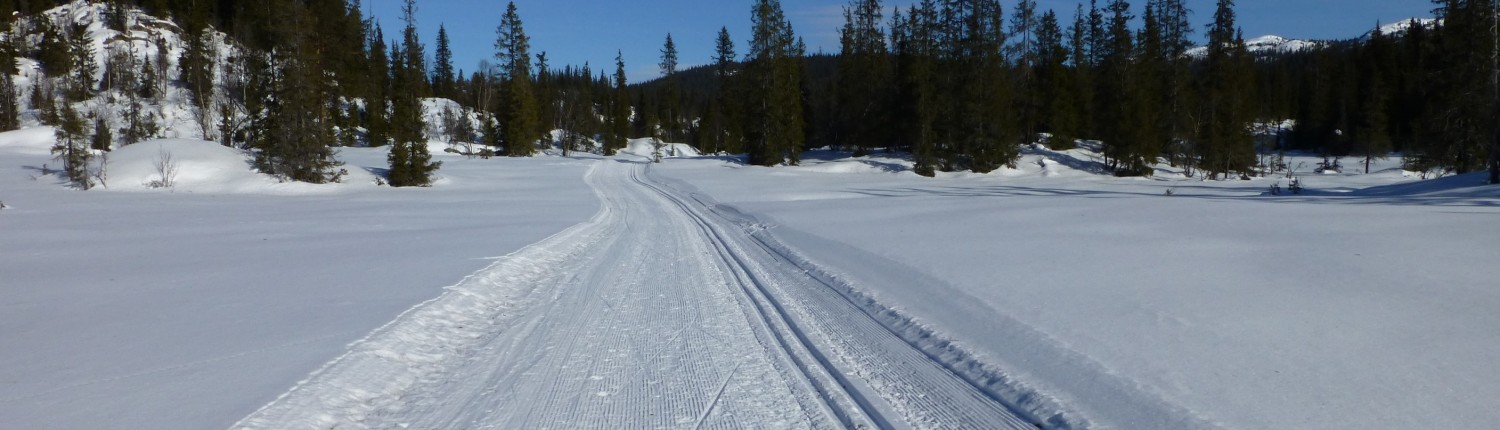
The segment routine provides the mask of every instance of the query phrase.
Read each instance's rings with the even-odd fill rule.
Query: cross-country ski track
[[[596,162],[585,177],[601,203],[593,218],[505,257],[381,327],[290,390],[233,426],[246,429],[323,428],[958,428],[1022,429],[1078,427],[1047,397],[1015,385],[1005,373],[867,298],[780,243],[756,219],[652,176],[649,163],[606,158]]]

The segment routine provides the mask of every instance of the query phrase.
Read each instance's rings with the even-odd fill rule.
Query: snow
[[[994,363],[1034,390],[1056,396],[1068,415],[1099,428],[1292,428],[1489,427],[1500,417],[1487,403],[1500,396],[1500,372],[1492,363],[1500,354],[1494,309],[1500,302],[1487,261],[1500,234],[1488,225],[1500,206],[1500,192],[1471,175],[1421,183],[1405,177],[1393,160],[1380,161],[1372,175],[1343,174],[1303,179],[1315,196],[1261,196],[1271,180],[1213,182],[1046,175],[1030,154],[1021,169],[987,177],[945,174],[932,181],[911,174],[870,172],[832,176],[796,168],[727,169],[719,162],[665,163],[662,170],[745,212],[759,215],[771,234],[883,306],[905,313],[914,325],[960,343],[981,362]]]
[[[1266,35],[1245,40],[1246,49],[1253,54],[1270,54],[1291,53],[1315,49],[1325,46],[1327,42],[1292,39],[1275,35]],[[1207,47],[1200,46],[1188,50],[1187,55],[1198,58],[1205,57],[1208,52]]]
[[[286,183],[253,170],[250,153],[201,140],[179,89],[169,89],[165,105],[152,107],[169,135],[109,152],[105,185],[86,192],[68,189],[50,152],[53,128],[37,126],[0,134],[0,427],[11,428],[597,428],[601,427],[898,428],[1493,428],[1500,418],[1492,403],[1500,396],[1500,292],[1494,286],[1500,191],[1473,174],[1427,179],[1401,170],[1399,156],[1375,161],[1370,174],[1346,158],[1343,173],[1312,174],[1319,157],[1293,153],[1289,160],[1305,190],[1291,194],[1284,176],[1211,182],[1162,164],[1150,178],[1116,178],[1106,173],[1095,141],[1067,151],[1027,145],[1015,167],[984,174],[945,172],[923,179],[899,156],[812,151],[796,166],[754,167],[736,156],[704,155],[685,144],[665,144],[662,163],[650,163],[658,142],[637,138],[616,158],[549,150],[536,157],[473,159],[446,152],[435,124],[450,100],[424,99],[434,160],[444,163],[430,189],[381,187],[387,148],[342,148],[344,180],[333,184]],[[79,1],[48,12],[56,19],[87,23],[96,40],[117,39],[96,22],[100,6]],[[154,20],[128,36],[141,55],[153,54],[157,35],[180,47],[172,28]],[[1257,49],[1304,49],[1314,43],[1269,36],[1252,40]],[[178,163],[172,187],[159,187],[163,153]],[[23,92],[34,77],[35,61],[22,59]]]
[[[679,143],[673,143],[659,142],[658,140],[650,138],[628,139],[626,148],[620,151],[622,154],[651,158],[655,153],[658,142],[661,146],[660,150],[662,158],[696,157],[701,155],[696,149],[690,145]]]
[[[148,190],[125,180],[124,163],[115,169],[111,188],[85,192],[66,189],[58,176],[41,174],[41,165],[53,162],[42,148],[50,146],[51,129],[35,128],[0,135],[0,219],[0,358],[0,416],[6,428],[225,428],[278,396],[354,341],[494,260],[587,218],[599,206],[581,177],[591,162],[559,158],[470,160],[437,152],[445,182],[431,189],[394,189],[361,182],[328,185],[280,184],[246,174],[244,159],[206,142],[163,142],[168,149],[199,148],[204,154],[180,153],[185,163],[201,156],[240,169],[221,172],[236,177],[196,182],[183,175],[176,189]],[[342,149],[340,156],[352,174],[385,169],[386,149]],[[157,144],[143,143],[119,149],[111,161],[125,163],[131,151],[148,161],[156,156]],[[300,191],[280,191],[287,185],[305,187]]]

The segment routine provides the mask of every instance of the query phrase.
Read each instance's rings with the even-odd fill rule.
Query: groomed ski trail
[[[594,218],[503,258],[382,327],[292,389],[235,425],[234,429],[333,428],[953,428],[1035,429],[1037,419],[1023,419],[998,396],[943,359],[920,349],[811,271],[753,235],[757,225],[649,177],[649,163],[602,159],[586,175],[602,205]]]

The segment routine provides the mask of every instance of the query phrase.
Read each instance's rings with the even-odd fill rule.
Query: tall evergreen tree
[[[892,35],[897,61],[896,82],[897,88],[896,135],[910,146],[914,161],[914,172],[920,175],[931,177],[935,175],[939,162],[937,145],[939,116],[942,112],[938,85],[940,29],[939,10],[935,0],[924,0],[908,9],[907,17],[903,19],[898,15],[893,16]]]
[[[741,90],[738,77],[738,63],[736,59],[735,45],[726,27],[721,27],[716,39],[713,61],[715,83],[718,88],[718,96],[710,101],[709,114],[711,119],[705,127],[710,135],[706,140],[706,151],[710,153],[740,153],[743,149],[741,110],[737,102]]]
[[[18,90],[14,78],[18,71],[16,60],[18,55],[17,50],[10,37],[0,38],[0,131],[12,131],[20,128],[20,114],[21,110]],[[0,19],[0,33],[9,33],[10,23]]]
[[[854,149],[856,157],[868,154],[876,147],[889,145],[889,111],[893,69],[890,63],[890,55],[882,25],[882,6],[880,0],[852,0],[844,9],[845,24],[840,31],[841,53],[838,59],[834,143],[840,147]]]
[[[403,9],[405,27],[400,55],[394,56],[392,63],[396,66],[394,71],[391,126],[394,143],[388,156],[389,168],[389,183],[394,187],[427,186],[431,184],[431,176],[441,163],[432,161],[425,134],[424,109],[420,101],[421,85],[425,71],[423,64],[423,48],[417,35],[415,0],[406,0]]]
[[[88,190],[94,185],[89,173],[89,163],[94,159],[87,140],[86,123],[80,114],[68,103],[59,103],[60,108],[58,124],[55,130],[55,145],[50,149],[63,166],[63,172],[73,186],[82,190]]]
[[[617,52],[616,69],[613,76],[614,86],[612,92],[607,132],[604,144],[604,155],[611,156],[626,147],[631,123],[631,116],[632,108],[625,69],[625,65],[622,52]]]
[[[1141,126],[1132,115],[1136,107],[1131,90],[1131,76],[1134,72],[1134,44],[1129,26],[1133,17],[1129,13],[1129,4],[1122,0],[1110,0],[1105,9],[1110,13],[1099,50],[1099,74],[1095,91],[1097,136],[1103,142],[1103,153],[1110,168],[1117,169],[1133,169],[1137,150],[1140,142],[1136,132]]]
[[[532,156],[535,151],[534,143],[542,135],[537,102],[534,94],[529,49],[529,39],[526,35],[514,2],[510,2],[497,30],[496,57],[499,61],[504,82],[500,96],[500,105],[498,112],[502,129],[502,141],[508,156],[517,157]]]
[[[760,90],[746,98],[746,134],[750,164],[769,166],[785,163],[798,165],[805,137],[803,133],[803,111],[801,101],[802,58],[806,47],[795,36],[791,25],[786,19],[778,0],[757,0],[752,8],[752,34],[745,72],[747,83]]]
[[[1023,142],[1029,143],[1036,139],[1041,115],[1041,99],[1037,77],[1041,53],[1038,41],[1040,23],[1035,0],[1020,0],[1012,12],[1010,31],[1010,40],[1009,55],[1014,65],[1014,75],[1016,76],[1014,97],[1017,117]]]
[[[288,180],[316,183],[334,182],[342,178],[343,172],[333,170],[340,165],[331,149],[334,140],[331,117],[326,103],[328,87],[321,63],[320,46],[311,32],[313,17],[304,7],[284,7],[273,10],[277,14],[276,25],[269,27],[270,38],[277,41],[277,46],[268,54],[260,54],[254,59],[252,85],[256,87],[256,117],[253,122],[251,144],[256,150],[256,166],[263,172]]]
[[[659,65],[663,81],[661,99],[659,106],[660,110],[658,117],[660,121],[661,137],[671,142],[677,142],[680,138],[680,97],[677,80],[678,52],[672,36],[668,33],[661,52],[661,61]]]
[[[452,99],[456,98],[456,77],[452,60],[452,53],[448,34],[444,25],[440,25],[437,37],[434,59],[433,87],[434,97]]]
[[[1496,6],[1493,0],[1434,0],[1442,23],[1437,32],[1437,53],[1432,85],[1437,99],[1445,101],[1428,113],[1427,126],[1435,135],[1422,151],[1422,156],[1430,160],[1429,164],[1450,167],[1457,173],[1469,173],[1491,164],[1491,183],[1500,183],[1500,148],[1500,124],[1494,119],[1500,104],[1500,85],[1495,58],[1497,49],[1495,32]]]
[[[1037,114],[1037,130],[1051,135],[1047,143],[1054,149],[1070,149],[1077,136],[1079,124],[1075,71],[1068,67],[1070,52],[1064,42],[1064,35],[1055,13],[1049,10],[1042,15],[1037,34],[1038,60],[1036,84]]]
[[[1250,57],[1235,23],[1234,1],[1230,0],[1218,0],[1214,20],[1208,29],[1209,42],[1207,55],[1203,61],[1205,69],[1200,95],[1203,99],[1200,116],[1203,120],[1198,139],[1197,156],[1201,168],[1209,178],[1225,177],[1234,172],[1246,173],[1251,171],[1255,160],[1250,133],[1247,101],[1251,83],[1248,74],[1252,69]]]
[[[370,88],[366,96],[365,120],[367,145],[371,147],[381,147],[391,143],[390,109],[391,89],[392,76],[387,45],[380,25],[376,24],[370,39],[368,56],[370,75]]]

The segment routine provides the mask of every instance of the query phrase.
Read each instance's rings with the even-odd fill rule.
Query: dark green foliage
[[[102,118],[95,118],[93,122],[93,133],[90,146],[93,150],[103,151],[107,152],[113,150],[113,135],[107,121]]]
[[[440,25],[436,44],[434,60],[433,85],[434,97],[453,99],[456,98],[456,81],[449,38],[445,26]]]
[[[517,12],[514,2],[510,2],[497,30],[496,57],[500,62],[503,82],[500,94],[500,105],[496,112],[502,127],[501,140],[507,156],[522,157],[534,155],[536,149],[534,144],[542,135],[537,102],[533,87],[529,49],[529,39],[525,34],[522,22]]]
[[[1196,146],[1197,163],[1206,176],[1213,178],[1226,178],[1232,173],[1248,174],[1254,170],[1255,158],[1248,126],[1250,122],[1249,101],[1252,81],[1249,74],[1253,69],[1253,63],[1235,24],[1235,17],[1232,0],[1219,0],[1213,24],[1209,28],[1209,42],[1200,89],[1201,104],[1199,117],[1203,119]]]
[[[627,81],[622,53],[617,53],[616,68],[614,75],[614,86],[611,94],[607,124],[607,129],[604,135],[604,155],[609,156],[626,147],[630,127],[631,105],[630,95],[626,88]]]
[[[89,172],[89,164],[93,159],[93,155],[89,148],[85,120],[68,103],[61,103],[61,108],[55,132],[56,141],[50,151],[63,166],[63,172],[65,176],[74,187],[84,190],[90,189],[94,184]]]
[[[432,173],[436,171],[441,163],[432,161],[424,131],[423,108],[420,99],[425,71],[423,64],[423,49],[416,33],[415,0],[407,0],[404,6],[406,27],[404,31],[402,47],[394,51],[392,62],[393,66],[392,109],[390,124],[394,143],[388,156],[389,166],[388,180],[392,187],[430,186]]]
[[[678,54],[675,43],[668,33],[661,52],[661,61],[659,65],[664,83],[660,88],[659,100],[657,117],[660,121],[659,125],[660,129],[659,137],[669,142],[678,142],[682,136],[681,103],[677,82],[677,75]]]
[[[749,155],[748,160],[751,164],[769,166],[785,163],[798,165],[805,138],[803,131],[804,112],[801,101],[802,59],[806,46],[795,37],[791,25],[786,19],[778,0],[757,0],[752,9],[752,37],[744,71],[747,84],[759,90],[747,94],[744,100],[746,113],[745,132]]]
[[[311,30],[312,16],[304,9],[288,7],[277,10],[279,25],[271,29],[279,43],[273,53],[260,55],[250,61],[251,87],[255,115],[249,131],[248,141],[255,150],[257,169],[287,180],[316,183],[338,181],[343,174],[333,170],[341,164],[334,157],[331,147],[335,141],[326,94],[330,91],[321,63],[318,44]]]
[[[838,147],[854,150],[857,156],[868,154],[875,148],[889,145],[890,133],[888,127],[892,102],[889,98],[892,92],[893,69],[890,61],[891,57],[882,28],[882,8],[880,0],[853,0],[844,9],[845,24],[840,31],[841,54],[838,58],[834,110],[833,144]]]

